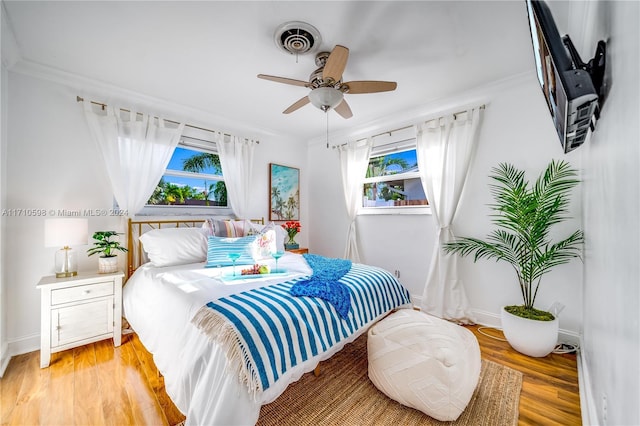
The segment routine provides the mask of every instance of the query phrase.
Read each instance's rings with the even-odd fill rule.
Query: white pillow
[[[267,231],[271,230],[275,231],[276,243],[276,249],[279,251],[283,251],[285,250],[284,246],[284,242],[287,235],[286,231],[279,225],[273,222],[271,222],[263,227],[259,224],[251,223],[255,231],[262,234],[267,232]]]
[[[268,259],[272,259],[272,255],[276,250],[277,245],[276,242],[276,232],[272,229],[268,229],[255,235],[255,239],[253,245],[252,255],[255,261],[259,261]]]
[[[207,239],[201,228],[166,228],[153,230],[145,233],[139,237],[145,251],[152,265],[159,267],[192,263],[203,262],[206,260],[207,252]]]

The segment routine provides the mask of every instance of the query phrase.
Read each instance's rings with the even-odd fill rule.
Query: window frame
[[[158,205],[146,204],[142,210],[135,216],[188,216],[192,215],[196,216],[200,215],[225,216],[232,215],[233,213],[229,200],[227,198],[227,206],[171,205]],[[182,135],[177,146],[178,147],[193,151],[219,155],[216,142],[211,141],[185,135]],[[167,167],[163,175],[192,178],[202,178],[208,181],[224,182],[224,175],[214,175],[206,173],[198,173],[172,169]]]
[[[374,158],[383,156],[398,152],[417,150],[417,138],[414,127],[395,134],[387,133],[375,138],[368,161]],[[430,204],[424,205],[394,206],[378,206],[366,207],[361,204],[358,210],[358,215],[431,215],[431,209]],[[420,179],[420,171],[406,172],[368,178],[364,177],[361,187],[360,193],[364,193],[364,185],[369,183],[386,182],[395,180]]]

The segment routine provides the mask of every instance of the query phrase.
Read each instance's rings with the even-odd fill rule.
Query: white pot
[[[501,318],[503,331],[507,340],[512,347],[519,352],[534,357],[543,357],[552,352],[557,343],[559,323],[557,316],[553,321],[541,321],[528,319],[519,317],[508,312],[503,307],[501,311]]]
[[[98,264],[98,273],[114,273],[118,271],[118,256],[113,256],[111,257],[99,257]]]

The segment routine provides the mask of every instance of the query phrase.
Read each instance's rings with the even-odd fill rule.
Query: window
[[[416,139],[414,137],[401,141],[374,145],[370,157],[363,188],[363,204],[364,210],[387,210],[387,212],[408,207],[425,207],[429,205],[423,189],[418,169],[416,150]]]
[[[164,174],[146,205],[149,206],[175,206],[190,207],[194,206],[217,207],[227,207],[227,192],[222,173],[219,157],[216,152],[214,143],[183,137],[175,150]]]

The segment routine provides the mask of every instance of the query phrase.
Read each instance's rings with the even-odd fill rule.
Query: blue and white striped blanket
[[[295,297],[290,294],[291,287],[297,282],[309,278],[304,277],[273,285],[254,289],[215,300],[200,308],[192,322],[226,350],[228,360],[232,368],[247,386],[253,397],[272,386],[287,370],[329,349],[385,313],[410,302],[410,294],[389,272],[379,268],[354,263],[350,270],[339,281],[349,288],[352,307],[344,320],[329,302],[315,297]]]

